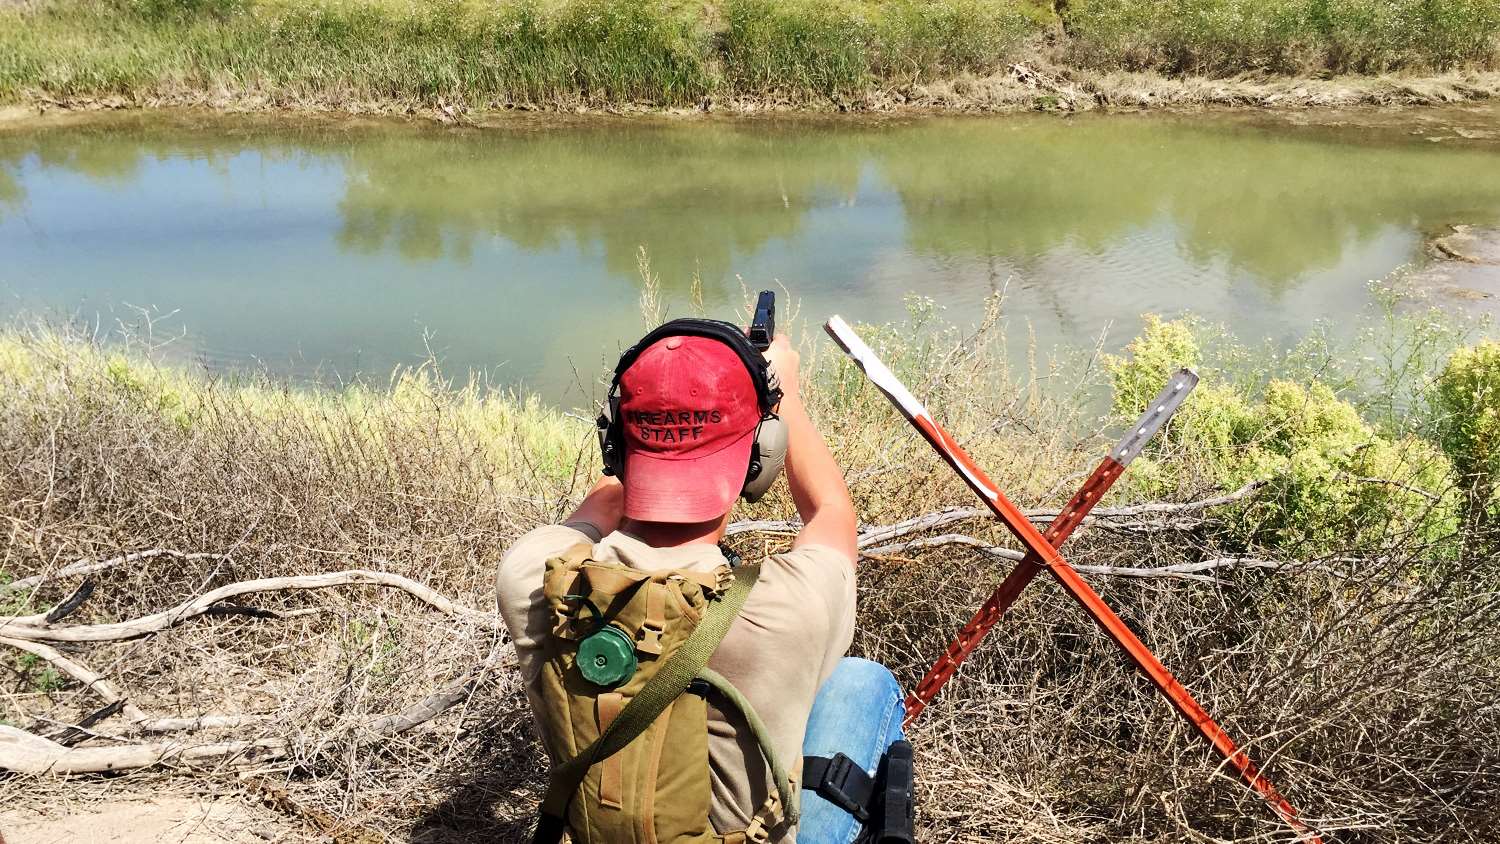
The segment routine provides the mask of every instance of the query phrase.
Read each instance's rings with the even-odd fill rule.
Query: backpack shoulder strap
[[[744,565],[734,570],[734,580],[720,598],[709,605],[697,627],[617,715],[596,741],[573,758],[553,768],[532,844],[556,844],[564,831],[568,806],[591,766],[620,751],[647,728],[700,674],[728,631],[760,573],[760,565]]]

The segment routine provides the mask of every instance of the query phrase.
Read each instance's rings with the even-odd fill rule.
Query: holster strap
[[[852,815],[862,823],[871,819],[870,807],[875,788],[875,780],[855,762],[842,753],[837,753],[832,757],[803,756],[803,788],[810,790]]]

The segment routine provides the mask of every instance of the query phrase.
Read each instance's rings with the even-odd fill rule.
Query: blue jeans
[[[803,747],[803,755],[831,757],[841,752],[873,775],[882,755],[892,743],[903,738],[904,695],[891,672],[881,664],[858,658],[844,658],[818,691],[809,719]],[[801,792],[801,816],[797,838],[798,844],[850,844],[861,831],[859,822],[851,815],[808,789]]]

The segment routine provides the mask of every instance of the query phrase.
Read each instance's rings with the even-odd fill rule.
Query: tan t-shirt
[[[742,692],[765,723],[780,758],[794,769],[800,766],[802,741],[816,691],[848,649],[854,629],[855,588],[853,566],[844,554],[825,546],[807,546],[766,559],[758,582],[709,664]],[[541,645],[552,624],[542,592],[545,563],[580,542],[595,543],[594,560],[616,562],[644,571],[667,569],[708,571],[726,562],[717,546],[707,544],[657,549],[618,531],[600,540],[591,525],[576,524],[539,527],[520,538],[502,558],[497,576],[498,606],[516,647],[520,667],[533,708],[538,704],[536,680],[545,659]],[[713,706],[711,696],[708,720],[713,826],[720,832],[744,829],[771,789],[769,774],[750,730],[732,706],[726,713]],[[776,840],[788,844],[795,840],[795,829],[786,829]]]

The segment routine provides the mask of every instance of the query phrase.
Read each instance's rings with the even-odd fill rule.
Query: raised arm
[[[835,461],[824,439],[811,422],[801,398],[798,371],[800,356],[791,346],[786,335],[778,335],[766,353],[779,379],[783,395],[778,412],[788,428],[788,449],[786,461],[786,473],[790,491],[804,526],[794,542],[794,547],[817,544],[830,547],[842,553],[854,564],[857,559],[856,531],[857,519],[843,473]]]
[[[622,520],[624,494],[622,485],[618,479],[612,476],[602,476],[589,491],[577,509],[566,518],[563,523],[569,525],[587,524],[593,528],[601,538],[608,535],[618,529]]]

